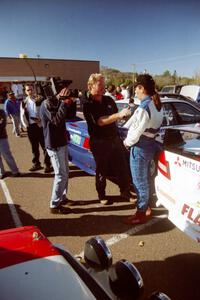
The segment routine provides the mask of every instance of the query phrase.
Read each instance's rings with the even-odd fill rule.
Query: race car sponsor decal
[[[181,167],[180,157],[177,157],[177,161],[176,159],[175,164],[176,165],[180,167]]]
[[[178,167],[180,167],[196,173],[200,173],[200,163],[194,161],[181,156],[177,156],[175,162],[174,160],[174,164]]]
[[[181,214],[185,216],[186,216],[186,218],[194,223],[199,226],[200,226],[200,211],[197,210],[192,207],[191,207],[187,204],[184,203],[181,210]]]

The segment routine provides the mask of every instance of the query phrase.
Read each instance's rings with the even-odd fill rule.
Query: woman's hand
[[[123,143],[126,149],[128,150],[130,148],[126,143],[124,139]]]

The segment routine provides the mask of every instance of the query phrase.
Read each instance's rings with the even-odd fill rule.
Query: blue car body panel
[[[87,146],[89,146],[89,137],[87,127],[87,125],[85,121],[79,121],[77,122],[66,122],[66,127],[70,135],[70,141],[68,145],[69,157],[71,162],[79,168],[91,175],[95,175],[96,166],[93,155],[89,149],[84,147],[84,143],[87,143]]]
[[[86,121],[79,121],[77,122],[66,122],[66,127],[70,135],[70,141],[68,145],[69,158],[72,163],[82,170],[91,175],[95,175],[96,165],[94,158],[90,150],[89,149],[84,147],[85,140],[87,142],[87,146],[89,146],[89,137],[88,132],[87,125]],[[126,137],[127,133],[127,129],[122,127],[118,127],[120,137],[123,139]]]

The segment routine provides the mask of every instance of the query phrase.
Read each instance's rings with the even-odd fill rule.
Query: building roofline
[[[96,62],[100,63],[100,61],[96,60],[86,60],[70,59],[64,59],[60,58],[62,59],[58,58],[60,59],[54,58],[56,59],[50,58],[32,58],[26,57],[28,58],[11,57],[0,57],[0,60],[7,59],[14,60],[18,59],[16,60],[22,60],[24,59],[29,60],[33,60],[40,61],[45,60],[60,61],[68,61],[83,62]]]

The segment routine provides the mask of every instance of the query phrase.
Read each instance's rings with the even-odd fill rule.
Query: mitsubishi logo
[[[175,164],[176,165],[180,167],[181,167],[180,157],[177,157],[177,161],[176,159]]]

